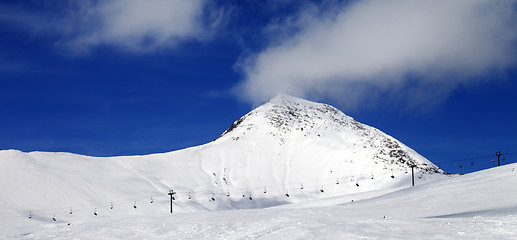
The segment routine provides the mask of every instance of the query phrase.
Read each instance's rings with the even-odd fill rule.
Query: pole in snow
[[[411,166],[412,170],[412,186],[414,186],[414,169],[415,165],[413,165]]]
[[[176,193],[172,190],[170,190],[168,194],[169,196],[170,194],[170,212],[172,215],[173,211],[172,204],[173,199],[173,195]]]

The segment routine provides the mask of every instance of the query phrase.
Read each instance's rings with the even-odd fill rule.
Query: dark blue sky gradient
[[[109,46],[96,47],[86,56],[74,56],[56,45],[58,38],[55,33],[44,34],[22,29],[25,25],[0,18],[0,150],[13,149],[24,151],[50,151],[69,152],[94,156],[139,155],[171,151],[204,144],[215,139],[236,120],[254,108],[249,103],[241,101],[232,90],[244,77],[234,66],[243,55],[263,49],[266,40],[260,36],[260,28],[271,20],[271,14],[288,14],[297,10],[292,6],[257,13],[265,6],[258,6],[252,1],[244,1],[242,5],[233,5],[233,20],[217,35],[208,41],[187,41],[172,49],[165,49],[147,54],[131,53]],[[348,108],[330,99],[308,99],[330,103],[361,122],[379,129],[396,138],[435,163],[491,155],[498,151],[505,153],[517,153],[517,69],[508,69],[502,74],[486,77],[481,83],[458,87],[445,102],[425,112],[417,112],[382,101],[367,105]],[[448,172],[464,173],[492,166],[491,157],[474,160],[475,166],[468,161],[460,169],[457,162],[439,165]],[[504,163],[517,162],[517,154],[509,154]],[[27,8],[34,5],[20,4]]]

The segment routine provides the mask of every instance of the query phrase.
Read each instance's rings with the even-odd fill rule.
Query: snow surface
[[[517,175],[517,163],[480,172],[454,176],[449,178],[391,192],[381,191],[351,194],[330,198],[261,209],[249,209],[180,213],[170,214],[165,211],[153,212],[146,210],[132,209],[128,206],[118,206],[126,212],[143,211],[132,216],[120,216],[105,209],[96,216],[88,212],[77,213],[77,220],[67,217],[66,221],[54,222],[42,219],[23,219],[17,233],[7,233],[6,225],[2,225],[2,239],[159,239],[167,238],[182,239],[515,239],[517,235]],[[147,207],[164,209],[157,204],[167,205],[167,201],[158,203],[146,203]]]
[[[513,165],[462,176],[445,174],[430,162],[410,148],[377,129],[361,124],[333,107],[288,96],[278,96],[239,119],[215,141],[204,145],[173,152],[141,156],[128,156],[101,158],[65,153],[32,152],[26,153],[14,150],[0,151],[0,221],[0,238],[55,239],[111,239],[115,238],[156,239],[164,237],[234,239],[379,238],[431,238],[438,239],[463,238],[485,239],[490,238],[511,239],[516,237],[517,210],[516,171]],[[171,188],[175,191],[173,205],[174,214],[170,214],[168,193]],[[411,187],[411,165],[415,168],[416,187]]]

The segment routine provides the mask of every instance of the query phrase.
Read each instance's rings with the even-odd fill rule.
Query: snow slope
[[[157,213],[143,217],[139,216],[116,217],[112,216],[91,216],[67,226],[66,222],[35,224],[31,219],[24,219],[26,223],[19,233],[0,235],[4,239],[180,239],[470,239],[517,239],[517,170],[517,164],[512,164],[466,175],[456,175],[446,179],[430,182],[388,193],[381,190],[346,195],[330,198],[261,209],[248,209],[170,214],[166,213]]]
[[[4,207],[0,214],[3,228],[0,232],[24,232],[28,224],[39,226],[72,222],[88,222],[91,217],[107,217],[112,220],[167,213],[169,209],[167,192],[173,188],[175,192],[174,211],[178,213],[249,208],[262,208],[297,202],[305,202],[349,194],[374,191],[378,194],[411,185],[411,165],[415,166],[417,182],[421,183],[435,179],[447,178],[437,167],[408,147],[377,129],[362,124],[329,105],[311,102],[297,98],[281,95],[252,111],[237,121],[216,140],[205,145],[167,153],[139,156],[128,156],[101,158],[64,153],[31,152],[25,153],[14,150],[0,151],[0,206]]]

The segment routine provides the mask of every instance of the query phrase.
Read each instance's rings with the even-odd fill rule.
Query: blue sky
[[[16,149],[24,151],[61,151],[97,156],[131,155],[165,152],[203,144],[217,138],[232,122],[275,95],[283,93],[333,105],[360,122],[376,127],[393,136],[436,163],[517,151],[517,1],[422,1],[394,0],[390,1],[284,0],[250,1],[161,0],[151,1],[130,0],[88,1],[35,1],[0,1],[0,149]],[[449,172],[467,172],[490,166],[492,157],[475,159],[475,166],[458,168],[458,161],[440,166]],[[508,154],[506,162],[517,162],[517,155]]]

